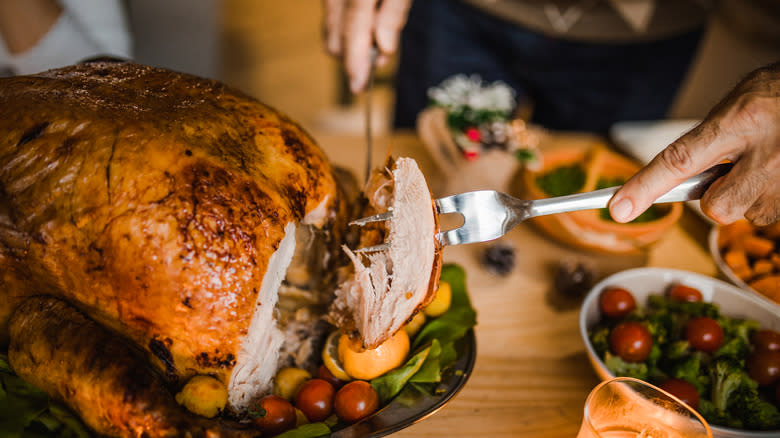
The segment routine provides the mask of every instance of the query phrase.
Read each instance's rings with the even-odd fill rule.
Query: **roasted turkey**
[[[194,375],[212,375],[228,387],[228,412],[238,419],[256,399],[269,392],[275,372],[283,365],[310,366],[330,321],[364,338],[365,345],[374,345],[401,327],[432,295],[441,261],[435,239],[435,217],[425,181],[413,160],[399,160],[405,171],[391,162],[376,173],[386,175],[384,204],[356,200],[344,187],[349,185],[302,128],[275,110],[219,82],[131,63],[93,62],[32,75],[0,79],[0,327],[0,349],[9,346],[10,365],[21,376],[66,403],[98,433],[115,436],[171,436],[189,428],[210,436],[229,435],[230,427],[210,429],[185,412],[179,419],[171,393]],[[358,213],[389,207],[409,214],[402,225],[385,224],[385,230],[406,230],[406,238],[393,231],[392,251],[362,261],[347,247],[348,220]],[[365,269],[385,273],[386,285],[365,288]],[[131,385],[132,369],[148,368],[147,385]],[[353,267],[337,286],[336,264],[350,264],[344,253],[350,253]],[[59,332],[76,333],[84,342],[51,337]],[[141,421],[138,411],[158,419],[176,417],[175,421]],[[407,250],[422,263],[400,262]],[[104,392],[88,388],[89,382],[99,382]],[[100,342],[85,339],[93,332]]]

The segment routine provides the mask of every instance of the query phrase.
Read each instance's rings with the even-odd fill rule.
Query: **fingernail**
[[[614,205],[610,209],[612,215],[615,220],[619,222],[627,222],[633,210],[633,205],[629,198],[625,198],[620,200]]]
[[[359,93],[362,89],[364,84],[364,80],[361,79],[363,78],[354,77],[350,82],[350,88],[353,93]]]

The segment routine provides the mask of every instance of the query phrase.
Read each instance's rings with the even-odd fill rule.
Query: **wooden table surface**
[[[487,244],[462,245],[444,248],[444,261],[457,263],[465,268],[469,293],[478,315],[476,332],[478,356],[473,374],[461,392],[447,405],[433,416],[396,434],[400,437],[448,436],[453,437],[574,437],[579,429],[585,400],[589,392],[599,381],[589,363],[578,327],[579,300],[562,296],[553,288],[553,267],[561,260],[585,261],[595,267],[597,279],[621,270],[643,266],[670,267],[711,275],[716,275],[716,268],[706,248],[707,223],[690,211],[685,211],[682,220],[645,254],[637,256],[611,256],[581,252],[557,243],[540,234],[532,225],[522,223],[502,239],[516,248],[516,266],[510,274],[502,277],[491,273],[480,266],[479,259]],[[417,159],[437,197],[448,194],[446,182],[441,181],[441,173],[420,141],[413,133],[398,133],[390,137],[374,139],[374,162],[381,162],[391,144],[394,156],[409,156]],[[332,161],[355,171],[357,175],[364,175],[364,138],[359,136],[312,133]],[[484,169],[465,170],[457,186],[459,190],[468,187],[470,180],[479,181]],[[486,188],[475,186],[467,190]]]

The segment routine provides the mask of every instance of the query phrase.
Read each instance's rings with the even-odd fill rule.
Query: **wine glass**
[[[583,421],[577,438],[631,438],[635,437],[646,438],[712,438],[712,433],[708,424],[698,412],[671,394],[644,381],[629,377],[619,377],[599,383],[590,393],[585,404]]]

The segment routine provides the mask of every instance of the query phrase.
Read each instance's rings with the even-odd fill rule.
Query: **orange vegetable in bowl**
[[[635,222],[624,224],[613,221],[606,210],[587,210],[532,218],[532,222],[546,233],[557,240],[577,247],[600,252],[629,254],[639,252],[645,247],[659,240],[671,226],[675,224],[682,212],[682,204],[654,204],[654,214]],[[566,178],[580,178],[576,183],[560,186],[561,190],[574,193],[591,191],[601,188],[622,184],[640,169],[639,165],[613,151],[598,141],[574,142],[570,145],[544,151],[542,157],[543,167],[536,171],[527,169],[523,171],[521,196],[527,199],[539,199],[570,194],[550,189],[548,178],[555,172],[562,173],[568,169],[573,169]]]

